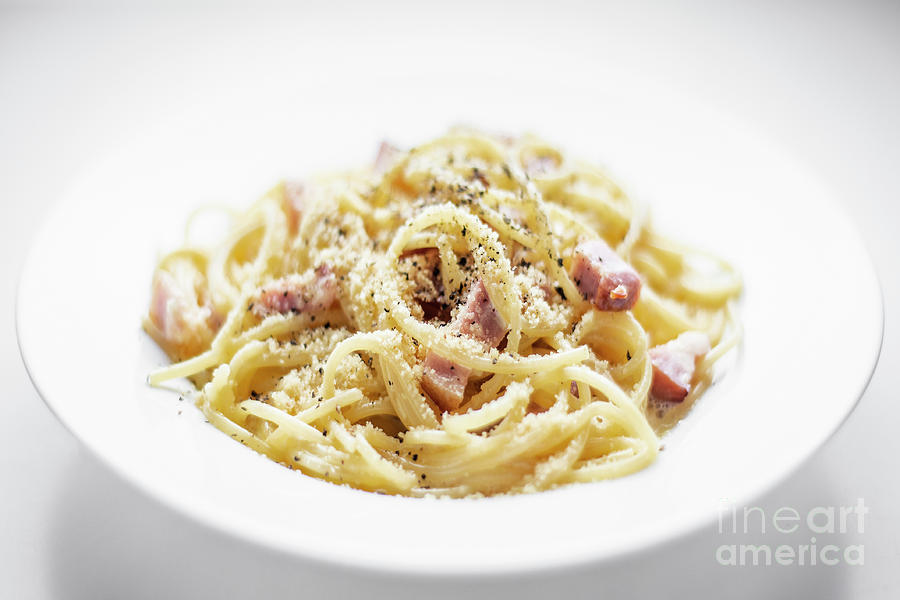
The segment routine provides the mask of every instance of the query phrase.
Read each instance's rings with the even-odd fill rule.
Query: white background
[[[0,596],[14,598],[106,598],[315,596],[342,597],[509,597],[668,596],[884,598],[900,596],[900,487],[896,475],[900,333],[891,308],[900,297],[897,268],[900,176],[900,3],[829,3],[609,3],[536,2],[504,6],[464,1],[426,8],[419,4],[312,3],[301,7],[184,5],[89,7],[72,3],[15,7],[0,3],[0,302],[0,360],[4,383],[4,424],[0,445]],[[625,68],[669,87],[684,89],[728,110],[807,161],[842,197],[865,237],[884,286],[886,332],[880,364],[858,408],[831,441],[791,479],[756,502],[770,514],[783,505],[804,512],[815,506],[850,505],[862,497],[869,508],[864,531],[820,537],[839,545],[864,544],[864,566],[722,567],[714,557],[720,543],[808,544],[810,532],[725,535],[712,527],[644,554],[607,565],[512,581],[400,581],[366,573],[338,572],[326,566],[306,566],[203,528],[145,498],[99,466],[53,418],[31,387],[15,347],[14,292],[21,263],[34,232],[52,202],[87,164],[124,144],[158,117],[257,85],[261,98],[277,89],[271,74],[292,78],[328,72],[345,80],[360,74],[434,73],[433,94],[443,85],[464,85],[465,71],[523,77],[602,78],[605,70]],[[852,318],[852,272],[823,283],[823,293],[847,293],[848,313],[834,318]],[[823,364],[822,377],[841,366],[839,355]],[[390,89],[360,89],[359,94],[390,94]]]

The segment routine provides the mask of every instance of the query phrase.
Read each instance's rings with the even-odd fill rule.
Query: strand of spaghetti
[[[257,210],[255,215],[247,214],[238,227],[231,233],[219,249],[211,257],[208,265],[207,274],[211,294],[217,306],[232,307],[239,303],[240,287],[228,280],[228,271],[226,267],[236,248],[242,240],[255,234],[265,226]]]
[[[513,379],[512,375],[502,374],[494,374],[489,380],[483,383],[479,391],[468,399],[458,410],[462,413],[477,409],[496,397],[501,389],[510,383]]]
[[[390,356],[392,348],[396,348],[400,341],[400,335],[394,331],[385,330],[354,335],[335,346],[324,367],[321,395],[325,398],[331,398],[335,393],[334,380],[338,367],[343,359],[350,354],[361,351],[370,353],[379,357],[379,365],[387,377],[386,388],[394,409],[400,419],[407,427],[426,426],[437,427],[437,421],[432,410],[416,387],[409,366],[402,360],[398,360]]]
[[[244,418],[243,414],[234,415],[230,415],[225,411],[231,411],[234,405],[235,399],[234,391],[232,386],[231,369],[229,364],[225,363],[216,368],[213,373],[211,380],[202,388],[200,397],[201,405],[207,406],[212,410],[222,414],[227,418],[235,416],[238,422],[242,423]],[[235,421],[235,417],[230,420]]]
[[[528,403],[532,389],[529,384],[522,382],[509,383],[504,394],[489,402],[479,409],[462,414],[444,416],[442,426],[448,433],[459,433],[481,429],[505,417],[516,405]]]
[[[564,351],[572,348],[572,344],[570,340],[560,335],[544,339],[546,344],[558,351]],[[591,400],[590,387],[585,383],[581,381],[575,381],[577,393],[576,396],[579,401],[579,406],[583,406]],[[577,344],[582,340],[579,338],[576,342]],[[585,314],[592,314],[592,310]],[[571,392],[571,384],[570,386],[570,394]]]
[[[271,337],[276,337],[288,333],[308,328],[314,324],[316,320],[320,322],[329,322],[334,328],[346,322],[346,317],[341,309],[337,308],[314,313],[291,313],[286,315],[278,314],[267,316],[262,322],[240,334],[234,341],[237,346],[253,340],[260,340]]]
[[[536,235],[536,243],[534,247],[541,251],[546,257],[551,276],[558,281],[572,303],[578,305],[582,304],[582,296],[564,267],[557,238],[553,235],[548,214],[542,193],[531,179],[527,177],[518,165],[512,165],[512,173],[518,178],[525,180],[523,200],[526,204],[532,217],[531,221]]]
[[[395,262],[413,235],[426,228],[441,224],[445,225],[452,224],[466,232],[465,238],[481,273],[488,271],[486,263],[491,262],[491,277],[499,286],[499,292],[487,288],[492,302],[507,323],[510,329],[507,339],[507,347],[516,351],[521,337],[522,317],[521,297],[514,290],[512,268],[502,248],[496,232],[492,231],[477,217],[450,204],[445,204],[426,208],[404,226],[399,229],[385,255],[390,264]],[[399,301],[399,292],[393,298]]]
[[[618,187],[603,173],[587,165],[571,163],[561,165],[552,175],[542,175],[531,179],[546,199],[561,198],[560,204],[571,206],[587,212],[593,212],[603,220],[628,221],[628,216],[617,204],[627,203],[627,198]],[[579,192],[586,185],[593,191],[599,191],[602,193],[593,196]]]
[[[612,422],[619,423],[629,431],[634,431],[637,427],[633,414],[609,402],[587,400],[580,403],[578,410],[584,410],[588,408],[597,416]],[[550,373],[543,373],[533,376],[531,380],[536,390],[542,390],[552,393],[564,395],[568,393],[569,383],[573,379],[567,379],[566,374],[561,371]],[[630,398],[625,397],[630,402]]]
[[[452,434],[442,430],[437,429],[419,428],[413,428],[403,434],[403,440],[404,444],[414,446],[418,445],[427,446],[458,446],[465,445],[472,436],[459,434]]]
[[[725,281],[715,284],[701,279],[699,275],[691,271],[681,274],[678,283],[680,287],[678,297],[684,301],[707,305],[719,306],[740,293],[742,282],[736,275]]]
[[[446,358],[456,363],[470,368],[488,372],[518,375],[525,375],[570,364],[576,364],[587,359],[590,355],[587,347],[581,347],[566,351],[540,356],[515,357],[504,352],[494,356],[484,351],[477,342],[463,338],[453,338],[453,343],[447,343],[444,333],[439,331],[433,326],[415,319],[401,303],[392,305],[391,316],[402,330],[409,335]]]
[[[558,280],[567,297],[574,303],[580,303],[582,297],[563,266],[555,236],[551,232],[547,206],[542,200],[540,192],[524,174],[518,166],[514,165],[508,168],[514,179],[526,182],[525,187],[528,193],[521,196],[515,196],[515,204],[523,208],[528,212],[534,231],[528,231],[518,226],[511,220],[487,205],[500,205],[511,195],[493,191],[485,194],[478,203],[473,205],[479,216],[505,236],[525,246],[538,250],[539,258],[549,267],[552,277]]]
[[[549,488],[565,477],[582,454],[589,436],[589,430],[585,429],[576,435],[564,450],[547,458],[536,466],[533,474],[527,477],[521,488],[522,491],[536,491]]]
[[[716,264],[720,271],[730,274],[739,281],[740,276],[732,265],[720,257],[707,251],[678,242],[657,233],[652,230],[648,230],[646,246],[654,252],[667,257],[669,263],[683,264],[686,257],[699,256]]]
[[[352,434],[340,424],[333,424],[333,434],[336,440],[349,452],[358,454],[371,469],[371,474],[377,474],[388,483],[400,490],[408,490],[416,484],[416,476],[412,473],[405,470],[401,467],[383,458],[369,443],[364,436]]]
[[[642,275],[646,282],[653,286],[663,289],[673,281],[677,284],[678,278],[671,278],[666,268],[649,249],[638,247],[634,248],[630,256],[630,262]]]
[[[534,389],[527,402],[521,402],[514,405],[507,413],[500,422],[491,429],[491,435],[501,435],[515,430],[520,427],[523,420],[527,415],[530,407],[534,402],[534,397],[540,393]],[[531,386],[531,379],[527,381]]]
[[[253,341],[283,335],[291,332],[308,328],[317,317],[322,322],[328,322],[338,327],[346,321],[344,313],[339,309],[330,309],[314,315],[305,313],[285,315],[276,314],[266,317],[260,324],[229,339],[220,333],[219,337],[228,344],[213,342],[211,349],[196,356],[152,372],[148,378],[149,383],[156,385],[165,381],[181,377],[188,377],[205,370],[222,362],[230,360],[232,350]],[[230,327],[227,323],[223,330]],[[236,310],[234,317],[239,316]]]
[[[641,440],[623,435],[592,435],[589,439],[584,449],[582,456],[585,460],[602,457],[624,449],[630,449],[634,451],[643,450],[644,446]]]
[[[586,238],[593,238],[597,236],[597,232],[591,228],[584,224],[584,222],[576,217],[568,208],[554,203],[548,203],[548,212],[550,216],[564,222],[565,227],[575,231],[579,235]]]
[[[318,430],[305,422],[275,407],[257,400],[248,399],[243,401],[238,405],[240,409],[252,415],[272,422],[279,426],[279,430],[283,428],[290,435],[299,439],[311,442],[320,442],[323,436]]]
[[[304,472],[324,478],[333,479],[332,475],[339,472],[340,462],[336,464],[332,461],[325,459],[320,455],[301,449],[296,449],[292,456],[292,464],[298,467]]]
[[[265,198],[262,207],[264,222],[264,231],[262,240],[253,262],[251,273],[246,283],[255,287],[262,283],[265,273],[277,272],[283,259],[282,252],[287,246],[287,220],[285,214],[271,198]]]
[[[378,223],[379,221],[374,210],[369,206],[365,202],[356,191],[348,189],[344,186],[341,186],[335,195],[340,209],[348,210],[359,215],[368,221]]]
[[[394,410],[400,420],[406,427],[424,426],[437,427],[437,421],[434,411],[416,384],[416,379],[409,365],[403,360],[391,356],[386,349],[378,357],[378,368],[382,371],[387,383],[387,392]]]
[[[631,379],[646,370],[647,354],[649,343],[646,333],[640,323],[628,311],[618,312],[588,311],[573,329],[567,340],[571,345],[587,344],[593,348],[602,347],[601,353],[611,362],[610,371],[614,379]],[[547,341],[556,349],[552,340]]]
[[[381,397],[371,400],[366,400],[355,404],[343,412],[345,416],[351,423],[358,423],[377,416],[397,416],[389,397]]]
[[[654,447],[642,443],[640,449],[625,448],[596,459],[586,461],[584,465],[577,467],[564,476],[564,482],[586,482],[619,477],[633,473],[642,469],[652,462],[657,454]]]
[[[659,443],[657,438],[643,414],[635,403],[610,379],[582,366],[570,366],[563,368],[563,373],[566,379],[583,381],[599,391],[612,403],[622,411],[632,429],[641,439],[645,441],[655,457]]]
[[[248,288],[242,295],[237,304],[230,309],[223,324],[211,342],[209,350],[196,356],[163,368],[152,371],[148,376],[148,384],[157,385],[163,382],[181,377],[187,377],[203,371],[223,362],[230,353],[232,348],[241,343],[239,335],[246,312],[242,308],[249,300],[252,291]]]
[[[170,253],[161,259],[157,268],[161,270],[167,269],[171,263],[180,258],[186,259],[195,263],[200,271],[204,273],[208,261],[208,257],[206,253],[200,249],[195,247],[184,247]]]
[[[427,473],[428,478],[439,485],[447,485],[480,472],[485,472],[516,460],[543,456],[565,443],[599,414],[600,403],[595,403],[573,413],[545,413],[530,415],[514,430],[489,436],[469,436],[466,445],[450,447],[435,452],[424,457],[428,464],[424,464],[421,456],[418,463],[406,465],[413,471]]]
[[[646,223],[649,217],[649,212],[646,204],[631,200],[632,208],[632,217],[630,220],[628,230],[625,236],[621,242],[616,248],[616,253],[625,260],[629,262],[632,250],[644,232]]]
[[[730,301],[726,307],[726,317],[731,327],[732,331],[730,336],[719,341],[719,343],[708,352],[698,364],[697,368],[701,371],[707,371],[728,352],[739,344],[743,337],[743,325],[736,319],[734,304]]]
[[[443,287],[445,294],[449,294],[451,290],[456,289],[463,282],[464,278],[458,264],[458,260],[454,251],[449,242],[449,237],[445,234],[437,235],[436,244],[439,254],[441,265],[440,269]]]
[[[647,242],[636,248],[630,259],[652,285],[681,301],[717,308],[741,292],[742,279],[722,259],[712,259],[706,252],[684,248],[684,253],[673,257],[673,250]],[[718,271],[717,277],[713,278],[691,266],[691,259],[700,259],[714,262]]]
[[[504,151],[495,141],[486,136],[472,132],[461,132],[447,135],[441,138],[414,148],[410,151],[410,155],[423,154],[429,151],[443,147],[458,145],[463,145],[471,155],[483,158],[486,162],[497,161],[502,161],[504,157]]]
[[[553,275],[559,282],[565,293],[567,298],[571,298],[574,303],[580,302],[582,297],[568,274],[559,263],[559,250],[543,241],[540,235],[525,230],[500,213],[481,204],[475,203],[473,208],[480,217],[493,227],[502,235],[525,246],[538,250],[538,256],[550,269]]]
[[[201,405],[201,410],[209,422],[218,429],[235,439],[260,453],[270,456],[274,454],[272,448],[264,441],[259,439],[247,430],[231,421],[207,405]]]
[[[357,389],[349,389],[337,393],[333,396],[329,398],[321,400],[314,405],[297,413],[295,416],[298,420],[311,424],[321,419],[338,411],[338,409],[348,406],[361,401],[365,398],[361,391]]]
[[[704,329],[696,320],[691,318],[674,302],[662,297],[649,286],[642,286],[639,299],[632,309],[635,316],[639,322],[643,324],[644,328],[657,334],[653,339],[661,341],[671,339],[687,330],[700,330]]]

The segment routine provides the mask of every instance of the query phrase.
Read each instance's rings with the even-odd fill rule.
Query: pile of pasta
[[[187,376],[197,387],[196,402],[212,425],[254,450],[307,475],[369,491],[416,496],[467,496],[540,491],[560,485],[621,477],[653,463],[660,446],[659,436],[682,416],[713,381],[715,364],[740,338],[733,305],[741,290],[740,275],[723,260],[659,236],[649,225],[647,211],[633,201],[598,167],[576,161],[534,136],[507,138],[459,129],[407,151],[383,145],[372,167],[277,184],[243,214],[235,215],[229,235],[213,249],[188,245],[163,257],[154,276],[154,294],[144,327],[175,362],[149,375],[152,385]],[[587,240],[602,240],[641,275],[640,296],[630,310],[603,311],[586,299],[572,276],[573,248]],[[698,360],[687,397],[681,402],[656,401],[650,395],[653,372],[649,350],[688,331],[704,332],[713,348]],[[475,284],[482,285],[508,333],[494,348],[461,333],[454,321]],[[462,402],[449,410],[424,390],[423,369],[430,351],[469,373]]]

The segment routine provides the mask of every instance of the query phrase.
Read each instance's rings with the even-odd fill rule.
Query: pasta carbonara
[[[661,237],[649,225],[646,211],[630,200],[600,168],[574,160],[536,137],[494,137],[468,130],[455,131],[405,152],[383,143],[371,168],[278,184],[245,213],[235,216],[229,236],[211,250],[188,245],[163,257],[155,273],[145,328],[175,363],[150,374],[151,385],[186,376],[197,386],[197,404],[215,427],[279,463],[312,476],[366,490],[414,496],[465,496],[538,491],[565,484],[619,477],[644,468],[657,457],[661,436],[712,383],[714,363],[738,342],[739,332],[732,305],[742,289],[739,274],[722,260]]]

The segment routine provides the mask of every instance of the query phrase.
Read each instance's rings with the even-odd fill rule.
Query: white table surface
[[[299,8],[271,5],[264,8],[121,4],[114,8],[32,3],[18,8],[0,1],[0,358],[5,389],[0,458],[0,598],[373,597],[621,597],[672,596],[872,598],[900,598],[900,484],[897,477],[900,371],[900,328],[892,310],[900,296],[900,2],[643,3],[639,5],[550,2],[486,6],[465,0],[437,9],[417,5],[324,3]],[[879,366],[861,403],[843,427],[813,459],[787,481],[753,503],[771,513],[783,505],[797,509],[849,505],[862,498],[869,509],[864,531],[830,536],[834,544],[864,544],[864,565],[736,567],[718,565],[714,554],[722,543],[805,544],[810,533],[723,535],[714,526],[641,555],[600,566],[511,581],[399,580],[371,574],[305,566],[194,524],[134,490],[88,456],[43,405],[27,378],[15,343],[14,296],[18,274],[30,240],[51,203],[86,164],[129,140],[147,120],[183,104],[213,97],[256,76],[242,70],[253,61],[282,68],[287,77],[340,64],[342,76],[428,67],[437,74],[458,72],[461,64],[480,71],[499,65],[521,76],[547,69],[574,77],[601,76],[606,65],[628,68],[667,85],[690,89],[739,116],[805,159],[844,199],[867,242],[883,284],[886,330]],[[822,371],[840,366],[840,356]]]

